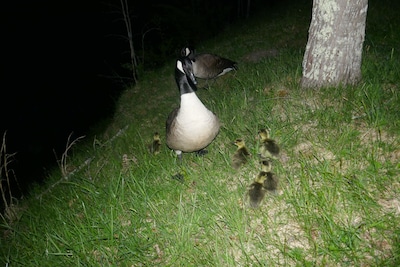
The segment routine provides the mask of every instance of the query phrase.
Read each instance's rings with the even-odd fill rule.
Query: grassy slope
[[[173,153],[163,146],[161,154],[151,157],[146,148],[155,130],[165,135],[164,124],[168,112],[180,103],[173,76],[174,61],[159,71],[148,74],[136,88],[129,89],[121,96],[114,122],[103,135],[89,144],[75,147],[68,161],[69,169],[78,168],[88,157],[93,160],[71,178],[58,183],[60,175],[56,170],[46,187],[38,189],[18,207],[13,221],[4,222],[0,259],[11,266],[117,266],[247,266],[251,265],[280,266],[377,266],[394,266],[399,263],[400,224],[399,125],[400,103],[399,90],[400,68],[398,21],[393,6],[387,9],[371,2],[370,7],[363,67],[364,81],[357,87],[332,88],[315,91],[303,91],[298,87],[309,18],[309,8],[280,7],[283,18],[271,15],[249,21],[198,47],[198,51],[210,51],[239,61],[240,71],[223,76],[207,90],[199,90],[198,94],[205,104],[218,115],[223,124],[220,134],[209,148],[210,153],[202,159],[185,153],[183,166],[177,167]],[[273,171],[280,177],[280,187],[277,195],[268,195],[258,210],[247,209],[244,194],[258,172],[256,132],[262,127],[269,127],[273,136],[282,146],[282,154]],[[253,156],[243,169],[236,171],[230,167],[230,159],[235,149],[231,142],[238,137],[244,138]],[[182,184],[170,177],[179,172],[184,173],[185,180]],[[130,126],[111,141],[112,136],[126,125]]]

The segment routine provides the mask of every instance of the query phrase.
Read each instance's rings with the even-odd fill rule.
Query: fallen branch
[[[90,157],[83,162],[79,167],[75,169],[71,172],[65,175],[62,167],[64,163],[64,168],[66,168],[65,166],[66,162],[67,154],[68,151],[77,140],[82,138],[84,137],[81,137],[75,140],[71,143],[69,143],[70,139],[70,135],[67,142],[66,150],[63,154],[61,165],[63,177],[53,184],[47,189],[40,194],[36,196],[36,199],[38,199],[49,192],[58,185],[64,181],[67,180],[83,169],[84,167],[88,166],[95,157],[96,156]],[[124,128],[119,130],[114,136],[102,145],[102,147],[112,142],[118,137],[124,133],[128,127],[129,126],[125,126]]]
[[[11,154],[7,154],[6,139],[6,131],[4,132],[0,151],[0,191],[4,205],[4,209],[6,216],[11,210],[12,212],[12,207],[14,206],[12,192],[11,193],[10,173],[11,171],[11,173],[18,185],[18,183],[15,177],[13,170],[9,170],[8,167],[12,160],[10,158],[14,156],[16,153]],[[7,182],[7,186],[6,189],[3,185],[3,180]],[[8,191],[8,200],[6,196],[7,195],[6,191]],[[3,174],[4,176],[6,178],[3,178]]]

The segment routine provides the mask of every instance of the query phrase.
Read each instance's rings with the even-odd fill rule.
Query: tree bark
[[[365,34],[365,28],[368,5],[368,0],[313,0],[312,17],[309,30],[309,35],[303,62],[303,71],[301,85],[304,88],[318,88],[326,86],[333,86],[355,84],[361,80],[361,71],[362,51]]]

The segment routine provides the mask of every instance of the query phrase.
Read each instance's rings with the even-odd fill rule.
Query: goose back
[[[182,55],[189,57],[192,62],[194,77],[202,79],[213,79],[223,75],[233,70],[237,70],[237,62],[219,56],[211,53],[205,53],[195,54],[194,50],[186,47],[182,51]]]

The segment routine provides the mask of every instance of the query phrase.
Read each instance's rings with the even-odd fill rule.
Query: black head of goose
[[[195,93],[197,89],[191,60],[187,57],[182,57],[176,61],[175,76],[176,81],[180,94],[180,106],[172,111],[169,115],[166,122],[166,143],[169,148],[175,151],[180,160],[182,157],[182,152],[204,152],[204,150],[215,138],[219,134],[220,124],[218,117],[204,105]]]
[[[194,50],[186,47],[181,50],[181,55],[189,57],[192,62],[193,68],[193,73],[196,78],[205,79],[213,79],[223,75],[233,70],[237,70],[237,63],[229,59],[221,57],[217,55],[209,53],[203,53],[195,54]]]

